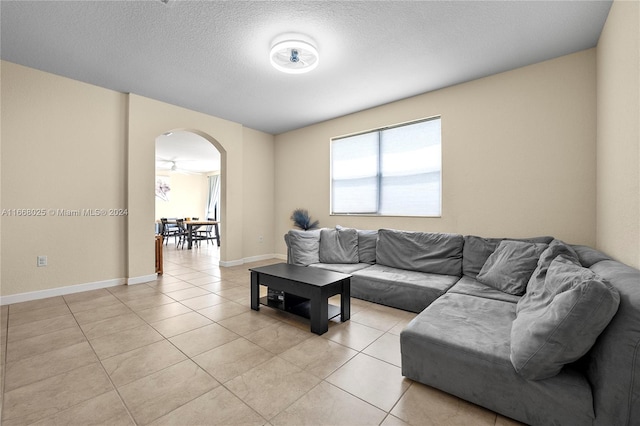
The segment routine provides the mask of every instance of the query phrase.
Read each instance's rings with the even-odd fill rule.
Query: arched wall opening
[[[155,140],[157,136],[169,131],[187,131],[200,136],[213,145],[220,154],[221,203],[220,218],[220,234],[223,239],[220,249],[220,266],[228,266],[242,258],[242,229],[243,213],[242,198],[243,128],[239,124],[132,94],[128,94],[127,201],[129,209],[127,220],[127,278],[129,283],[146,282],[155,279],[155,251],[153,243],[155,231]]]

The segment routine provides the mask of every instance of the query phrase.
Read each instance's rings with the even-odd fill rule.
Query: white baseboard
[[[157,278],[157,274],[153,274],[149,275],[130,278],[129,277],[126,281],[127,285],[132,285],[150,282],[156,280]]]
[[[52,297],[60,296],[82,292],[123,285],[126,283],[126,279],[122,278],[101,281],[81,284],[50,289],[36,291],[5,296],[0,296],[0,305],[5,305],[36,300]]]
[[[286,261],[286,255],[276,254],[267,254],[263,255],[253,256],[237,260],[229,261],[220,261],[218,266],[225,267],[240,266],[247,263],[258,262],[258,261],[267,260],[275,258]]]
[[[241,266],[244,262],[243,259],[239,259],[241,260],[225,261],[221,261],[219,262],[219,266],[224,267]]]

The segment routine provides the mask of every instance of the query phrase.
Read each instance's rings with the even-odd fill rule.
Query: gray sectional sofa
[[[327,269],[351,274],[351,296],[418,313],[401,333],[402,374],[410,379],[435,387],[524,423],[535,425],[640,425],[640,271],[616,261],[591,247],[570,245],[550,237],[523,239],[492,238],[383,229],[376,231],[337,227],[308,231],[291,230],[285,235],[289,263]]]

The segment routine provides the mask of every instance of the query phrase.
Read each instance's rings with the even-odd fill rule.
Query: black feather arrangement
[[[319,224],[318,220],[312,222],[308,210],[299,208],[294,210],[291,216],[291,220],[293,221],[295,226],[303,230],[309,230],[318,228]]]

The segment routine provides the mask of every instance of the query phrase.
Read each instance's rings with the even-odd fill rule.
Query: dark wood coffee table
[[[351,275],[310,267],[281,263],[262,267],[251,268],[251,308],[258,311],[261,304],[284,310],[310,319],[312,332],[320,335],[328,331],[328,320],[339,315],[343,322],[350,319],[350,281]],[[259,285],[266,285],[269,289],[284,291],[284,301],[270,301],[267,297],[259,298]],[[340,307],[329,304],[328,299],[337,294],[341,294]]]

